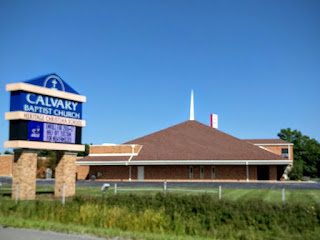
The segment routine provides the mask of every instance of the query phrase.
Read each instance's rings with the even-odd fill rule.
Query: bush
[[[303,164],[297,161],[295,161],[290,173],[288,175],[291,180],[301,180],[303,176]]]

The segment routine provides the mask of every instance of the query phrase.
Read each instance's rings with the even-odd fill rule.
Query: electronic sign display
[[[41,141],[49,142],[66,143],[75,143],[76,137],[76,127],[74,126],[62,125],[58,124],[48,123],[29,121],[28,124],[28,140]]]

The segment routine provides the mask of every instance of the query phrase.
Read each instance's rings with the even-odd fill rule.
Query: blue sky
[[[289,127],[300,130],[304,134],[320,141],[320,93],[320,1],[270,1],[185,1],[51,1],[17,1],[1,0],[0,7],[0,112],[3,116],[0,120],[0,152],[4,151],[3,142],[8,140],[9,122],[4,119],[4,113],[9,111],[9,93],[5,91],[5,84],[27,80],[47,73],[56,73],[81,94],[87,96],[87,102],[83,107],[83,115],[88,124],[83,130],[83,143],[122,143],[188,120],[191,88],[195,94],[195,119],[209,125],[211,112],[219,115],[219,129],[239,138],[276,138],[280,129]]]

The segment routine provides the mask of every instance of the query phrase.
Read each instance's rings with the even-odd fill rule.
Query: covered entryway
[[[277,180],[281,180],[281,178],[283,175],[286,168],[286,165],[281,165],[277,166]]]
[[[269,166],[262,165],[264,166],[257,166],[257,179],[260,180],[269,180]]]

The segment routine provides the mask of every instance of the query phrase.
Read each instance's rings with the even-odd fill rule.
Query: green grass
[[[235,200],[244,200],[257,199],[262,200],[268,202],[282,202],[282,194],[281,189],[238,189],[222,188],[222,199]],[[310,203],[315,202],[320,203],[320,190],[291,190],[285,189],[285,197],[286,201],[296,203]],[[102,197],[103,195],[100,187],[76,187],[76,195],[83,196]],[[37,192],[37,199],[53,199],[54,187],[52,186],[37,186],[36,190]],[[154,192],[146,191],[118,191],[118,195],[155,195],[162,191],[152,191]],[[197,190],[218,191],[218,188],[180,188],[178,189]],[[175,194],[180,195],[198,195],[202,193],[190,192],[174,192]],[[110,196],[114,195],[114,188],[112,187],[106,191],[105,196]],[[0,191],[0,197],[2,193],[8,196],[12,191]],[[218,198],[218,193],[207,193],[217,198]],[[139,187],[133,189],[146,189],[149,187]],[[10,185],[6,185],[2,188],[10,188]],[[162,188],[154,188],[157,189],[162,190]],[[122,187],[118,187],[118,190],[122,188]],[[172,193],[170,190],[168,193]],[[128,187],[123,187],[127,189]]]
[[[269,202],[282,202],[282,193],[281,189],[236,189],[222,188],[222,199],[235,200],[243,200],[256,199],[263,200]],[[298,203],[299,202],[303,202],[307,203],[316,202],[320,203],[320,190],[289,190],[285,190],[285,195],[286,201]],[[101,197],[102,193],[100,187],[76,187],[76,195],[85,195],[90,196]],[[127,195],[131,194],[138,195],[154,195],[160,192],[156,191],[152,192],[146,191],[118,191],[118,195]],[[183,189],[194,190],[198,190],[217,191],[217,188],[180,188]],[[175,192],[175,194],[186,195],[198,195],[202,193],[188,192]],[[108,196],[114,195],[114,189],[112,186],[106,193],[105,195]],[[207,193],[217,198],[218,198],[218,193]],[[157,188],[160,190],[163,188]]]
[[[282,202],[282,191],[279,189],[222,189],[222,197],[226,199],[233,200],[258,199],[263,200],[267,202]],[[286,202],[299,203],[307,203],[316,202],[320,203],[320,190],[295,190],[289,189],[291,190],[285,189],[285,198]]]

